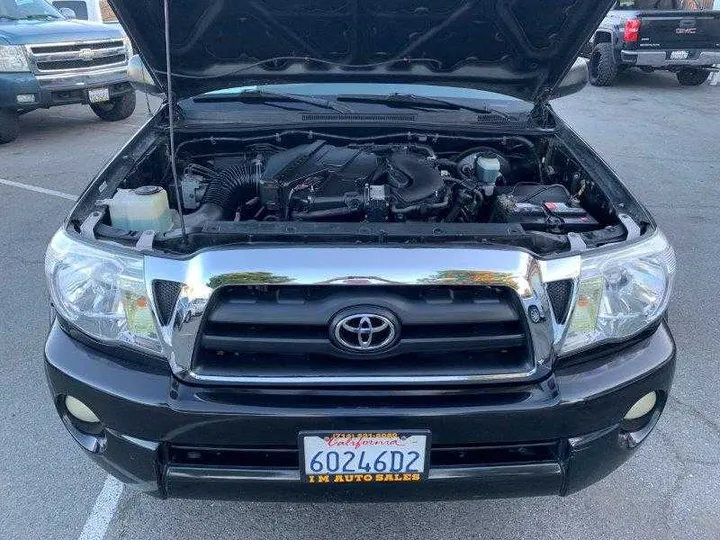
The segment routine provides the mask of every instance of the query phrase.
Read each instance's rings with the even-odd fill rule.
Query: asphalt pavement
[[[679,346],[678,371],[666,412],[655,432],[632,460],[606,479],[580,493],[564,498],[555,497],[443,503],[352,504],[288,504],[158,500],[121,488],[81,454],[56,417],[43,379],[42,348],[48,321],[43,262],[46,244],[72,205],[71,197],[79,194],[100,167],[148,117],[143,98],[133,118],[114,124],[100,122],[87,108],[78,106],[33,112],[23,117],[21,139],[0,149],[0,411],[0,539],[123,539],[299,539],[303,538],[462,539],[720,539],[720,353],[718,322],[720,252],[714,227],[720,224],[720,87],[683,88],[668,74],[626,73],[613,88],[590,88],[555,103],[556,110],[601,154],[650,209],[677,249],[679,272],[669,317]],[[18,183],[41,189],[18,188]]]

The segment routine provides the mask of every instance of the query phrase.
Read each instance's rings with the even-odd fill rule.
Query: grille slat
[[[91,67],[97,67],[101,66],[106,67],[115,64],[119,65],[125,62],[125,54],[99,58],[88,61],[78,60],[38,61],[36,64],[39,71],[51,71],[64,70],[81,69]]]
[[[230,377],[292,377],[301,382],[304,377],[352,377],[476,375],[514,373],[527,373],[532,366],[529,341],[519,302],[510,289],[480,286],[454,287],[360,286],[273,286],[253,287],[232,286],[217,290],[210,302],[193,358],[193,369],[197,374]],[[342,349],[332,340],[330,324],[337,314],[349,308],[362,309],[378,308],[392,312],[400,323],[398,340],[393,346],[376,353],[358,353]]]
[[[211,323],[240,324],[294,325],[301,321],[306,325],[326,325],[335,313],[349,306],[356,305],[369,305],[392,309],[401,319],[404,325],[429,325],[441,323],[445,325],[459,324],[471,321],[478,323],[517,322],[520,318],[512,306],[498,298],[474,298],[450,299],[447,303],[437,300],[420,298],[415,301],[391,293],[381,294],[359,291],[348,291],[341,295],[333,295],[313,300],[297,300],[293,302],[273,299],[246,299],[240,300],[228,299],[218,303],[208,319]],[[438,317],[438,312],[442,312],[442,318]]]
[[[110,41],[84,42],[61,44],[37,45],[31,45],[31,51],[33,54],[67,52],[72,52],[81,50],[87,48],[95,50],[99,49],[114,48],[124,48],[123,40],[112,40]]]
[[[304,352],[332,355],[337,351],[328,338],[279,338],[244,336],[222,336],[205,334],[202,338],[202,347],[229,352],[272,352],[280,354],[291,354],[301,346]],[[525,340],[523,334],[515,334],[492,336],[476,336],[433,338],[402,339],[402,349],[404,353],[457,350],[494,350],[499,348],[518,347],[523,345]]]

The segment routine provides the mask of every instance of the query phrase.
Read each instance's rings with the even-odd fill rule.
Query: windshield
[[[0,19],[4,18],[17,20],[36,17],[63,18],[59,11],[50,4],[42,0],[0,0]]]

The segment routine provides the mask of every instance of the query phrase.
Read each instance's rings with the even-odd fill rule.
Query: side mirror
[[[588,81],[588,65],[586,59],[578,58],[573,65],[570,70],[551,94],[550,99],[562,97],[576,93],[583,89],[586,85]]]
[[[74,10],[70,8],[64,7],[59,9],[59,11],[65,18],[70,19],[75,19],[78,17],[77,16]]]
[[[139,55],[134,55],[129,59],[127,70],[129,82],[136,90],[153,95],[160,95],[165,92],[158,86],[150,73],[144,65]]]

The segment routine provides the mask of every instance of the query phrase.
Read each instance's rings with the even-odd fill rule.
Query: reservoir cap
[[[142,186],[133,190],[136,195],[151,195],[161,192],[162,188],[158,186],[154,186],[148,185],[150,186]]]

